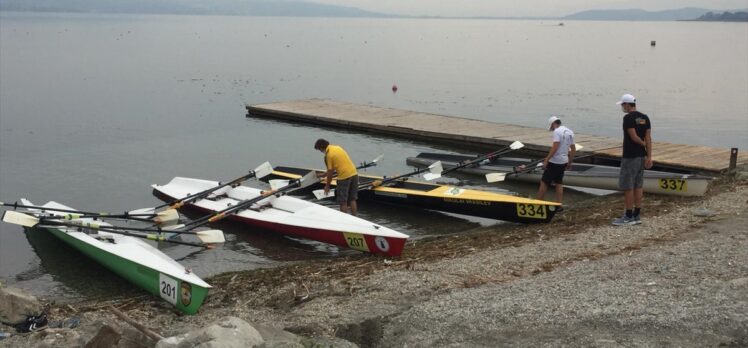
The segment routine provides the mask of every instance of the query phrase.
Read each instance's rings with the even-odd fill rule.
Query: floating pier
[[[524,153],[537,156],[545,155],[550,147],[548,129],[538,128],[427,113],[320,99],[303,100],[286,101],[246,106],[248,117],[258,117],[275,119],[355,130],[371,133],[377,133],[441,143],[482,148],[493,150],[499,146],[505,146],[517,140],[525,144]],[[711,173],[727,172],[731,163],[731,149],[716,148],[703,146],[662,142],[654,142],[654,161],[658,168]],[[578,156],[589,156],[590,162],[601,163],[620,160],[622,139],[575,133],[576,142],[585,146]],[[739,154],[735,151],[734,161],[739,165],[748,163],[748,153]]]

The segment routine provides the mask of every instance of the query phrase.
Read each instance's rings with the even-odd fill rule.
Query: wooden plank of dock
[[[493,148],[507,145],[516,140],[523,142],[527,150],[538,152],[548,152],[550,143],[547,129],[530,127],[441,115],[320,99],[311,99],[279,102],[246,106],[248,116],[270,118],[386,134],[425,140]],[[730,158],[730,149],[714,148],[704,146],[654,142],[654,160],[657,165],[695,171],[722,172],[728,169]],[[576,134],[576,141],[585,146],[581,155],[590,154],[596,156],[617,159],[621,156],[621,139],[585,134]],[[748,163],[748,154],[744,150],[738,157],[738,165]]]

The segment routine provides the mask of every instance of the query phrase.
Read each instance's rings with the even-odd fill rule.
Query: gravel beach
[[[105,301],[52,305],[49,317],[60,320],[77,315],[84,324],[103,320],[117,321],[105,308],[112,305],[164,336],[172,336],[231,315],[254,323],[279,328],[307,337],[336,337],[363,347],[589,346],[602,347],[659,346],[700,347],[713,346],[748,347],[748,182],[723,179],[716,183],[706,197],[689,198],[645,196],[642,225],[620,227],[610,226],[611,219],[621,213],[620,195],[599,197],[574,205],[547,225],[487,227],[448,236],[411,241],[400,259],[387,259],[365,255],[295,263],[278,268],[223,274],[208,280],[215,288],[197,316],[180,316],[158,300],[146,295]],[[36,342],[27,336],[0,340],[0,345],[25,346]]]

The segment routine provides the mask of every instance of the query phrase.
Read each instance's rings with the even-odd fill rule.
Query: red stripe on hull
[[[233,214],[226,217],[229,219],[260,228],[291,236],[295,236],[357,250],[385,256],[400,256],[405,245],[406,239],[402,238],[369,235],[360,233],[311,228],[265,221],[253,219]],[[187,204],[191,207],[205,212],[214,213],[215,211],[192,204]],[[170,200],[176,199],[158,191],[154,190],[160,196],[166,197]],[[356,236],[364,237],[365,242],[365,246],[361,244]],[[349,237],[344,233],[350,233]]]

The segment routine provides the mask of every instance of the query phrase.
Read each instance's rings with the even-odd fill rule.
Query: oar
[[[384,154],[381,154],[369,162],[363,162],[355,169],[365,169],[371,167],[376,166],[379,161],[384,157]]]
[[[228,182],[224,183],[218,185],[188,196],[168,202],[164,204],[151,208],[145,208],[132,211],[139,213],[154,213],[160,209],[167,207],[171,209],[176,209],[181,208],[184,204],[204,198],[216,191],[224,187],[230,186],[234,187],[238,186],[245,181],[255,177],[259,179],[269,175],[273,172],[273,167],[269,162],[265,162],[253,170],[242,176]]]
[[[477,164],[486,160],[491,160],[498,157],[502,156],[510,152],[523,148],[524,144],[519,141],[515,141],[506,148],[499,150],[493,152],[485,155],[480,156],[475,159],[467,161],[456,166],[452,168],[446,170],[441,174],[446,174],[463,168]]]
[[[274,195],[282,195],[290,191],[307,187],[319,182],[315,171],[311,171],[300,178],[291,180],[286,184],[281,187],[276,188],[263,192],[258,196],[254,198],[242,201],[230,207],[190,222],[183,227],[180,231],[188,231],[211,222],[215,222],[224,218],[235,212],[251,207],[254,204]]]
[[[69,220],[87,217],[94,218],[102,218],[121,219],[148,222],[153,222],[159,224],[164,224],[168,222],[175,221],[179,218],[177,211],[173,209],[169,209],[156,213],[135,213],[127,212],[120,214],[87,212],[69,209],[54,208],[38,206],[18,204],[17,202],[9,203],[0,202],[0,205],[8,207],[39,210],[42,212],[48,211],[66,213],[71,213],[60,216]]]
[[[134,227],[108,226],[97,223],[84,221],[59,221],[56,216],[41,218],[35,216],[13,211],[5,211],[2,218],[2,221],[26,227],[34,227],[40,224],[47,224],[88,228],[110,232],[114,233],[131,231],[146,232],[185,234],[195,235],[203,242],[209,244],[221,243],[225,242],[225,237],[222,231],[218,230],[203,230],[199,231],[177,230],[185,225],[177,225],[166,228],[138,228]],[[158,240],[167,240],[165,236],[164,239]]]
[[[531,162],[525,165],[514,167],[512,172],[508,173],[489,173],[485,175],[486,181],[489,183],[500,182],[505,180],[509,176],[516,176],[525,173],[531,172],[543,167],[544,159],[539,159]],[[584,147],[581,145],[575,144],[576,151],[579,151]],[[586,156],[579,157],[576,159],[587,157],[592,155],[588,155]]]
[[[423,176],[424,180],[430,181],[441,177],[441,173],[444,171],[440,160],[425,168],[417,169],[410,173],[404,174],[389,178],[383,178],[383,180],[376,180],[370,183],[360,185],[357,189],[359,191],[370,189],[374,187],[383,186],[389,183],[426,172]],[[313,193],[318,200],[326,198],[334,197],[334,192],[330,190],[326,196],[323,189],[313,191]]]

